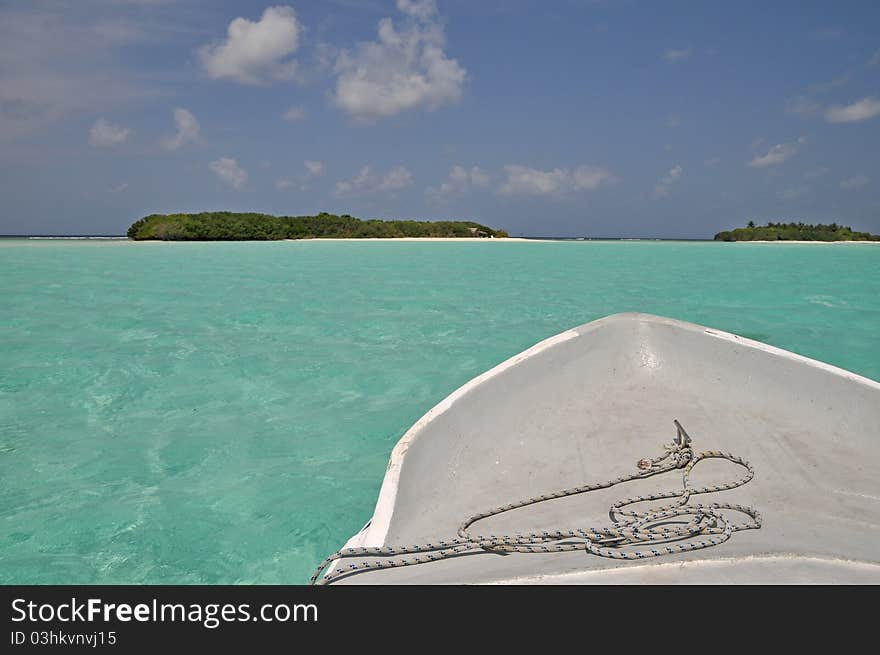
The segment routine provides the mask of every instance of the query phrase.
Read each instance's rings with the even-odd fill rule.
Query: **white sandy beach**
[[[497,238],[450,237],[397,237],[393,238],[318,238],[296,239],[285,239],[285,241],[342,241],[361,242],[365,241],[382,242],[401,242],[405,241],[426,242],[468,242],[483,243],[494,242],[498,243],[503,242],[545,242],[550,241],[545,239],[530,239],[513,237]]]

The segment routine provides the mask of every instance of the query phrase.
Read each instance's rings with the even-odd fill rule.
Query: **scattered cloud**
[[[665,51],[662,57],[664,61],[672,63],[677,62],[684,61],[690,58],[692,52],[690,48],[684,49],[669,49]]]
[[[108,188],[109,193],[113,194],[117,194],[121,193],[127,189],[128,189],[129,185],[126,181],[125,183],[121,183],[112,187]]]
[[[307,112],[303,106],[299,105],[290,107],[283,115],[284,119],[292,122],[301,121],[307,118]]]
[[[562,168],[558,168],[548,171],[544,171],[516,164],[504,165],[504,172],[507,177],[497,190],[500,195],[515,195],[519,194],[557,196],[576,191],[592,191],[605,184],[613,182],[615,178],[610,171],[602,167],[582,166],[572,170]]]
[[[666,126],[670,128],[675,128],[681,125],[681,120],[679,116],[675,115],[669,115],[666,119]]]
[[[94,123],[89,132],[89,143],[94,147],[113,147],[126,141],[132,132],[129,128],[107,122],[104,118],[100,118]]]
[[[301,27],[293,8],[286,6],[267,7],[258,21],[254,22],[240,16],[231,21],[224,41],[203,46],[198,51],[198,56],[208,76],[214,79],[230,79],[247,84],[258,84],[276,80],[288,80],[296,77],[298,70],[297,61],[284,58],[298,50]]]
[[[174,111],[174,120],[176,128],[176,132],[173,136],[169,136],[162,139],[161,143],[163,147],[169,150],[176,150],[188,143],[193,143],[199,141],[200,131],[200,126],[198,121],[194,115],[188,110],[184,108],[176,108]]]
[[[305,160],[304,165],[307,170],[307,177],[317,177],[322,175],[325,167],[323,162],[313,161],[309,160]]]
[[[802,197],[809,192],[809,187],[805,186],[799,186],[781,190],[776,194],[779,199],[784,200],[794,200]]]
[[[850,73],[845,73],[827,82],[817,83],[807,86],[804,93],[795,97],[786,99],[785,113],[804,116],[813,116],[821,113],[821,106],[816,97],[848,84],[851,79]]]
[[[297,178],[283,178],[276,181],[275,185],[277,189],[284,190],[296,186],[302,191],[309,190],[308,182],[324,174],[325,166],[323,162],[305,160],[303,164],[307,172]]]
[[[438,187],[428,187],[425,191],[426,195],[435,200],[441,200],[449,197],[461,195],[474,188],[485,188],[489,186],[490,176],[476,165],[469,170],[462,166],[457,165],[452,167],[446,181]]]
[[[870,182],[869,178],[864,175],[858,175],[842,180],[840,183],[840,188],[846,190],[854,190],[865,186]]]
[[[872,66],[880,66],[880,49],[873,54],[873,56],[869,59],[868,64]]]
[[[337,77],[333,98],[334,104],[358,120],[368,122],[422,106],[430,110],[445,104],[454,103],[460,99],[467,72],[455,59],[449,59],[444,51],[445,35],[434,0],[397,0],[397,8],[405,16],[399,29],[390,18],[381,19],[378,26],[378,42],[361,42],[352,50],[341,50],[333,67]]]
[[[434,18],[437,13],[437,9],[435,0],[397,0],[396,5],[399,11],[418,20],[424,21],[428,21]]]
[[[118,19],[95,18],[94,12],[72,11],[58,3],[0,3],[0,134],[0,143],[8,144],[24,137],[41,134],[54,125],[68,121],[75,116],[93,116],[116,111],[125,105],[136,105],[156,92],[135,69],[123,65],[119,54],[124,48],[149,39],[162,38],[159,24],[149,20],[134,22]],[[0,148],[0,155],[9,153],[9,148]]]
[[[716,156],[709,159],[704,162],[705,166],[709,167],[713,167],[720,163],[722,161],[720,157]]]
[[[803,146],[807,141],[805,137],[800,137],[796,143],[780,144],[776,144],[769,149],[766,154],[754,157],[748,164],[751,168],[764,168],[781,164],[797,153],[799,144]]]
[[[826,111],[825,116],[826,121],[833,123],[842,123],[857,122],[870,119],[880,114],[880,101],[873,97],[867,97],[848,105],[835,105],[831,107]]]
[[[412,175],[410,171],[403,167],[395,167],[388,172],[382,179],[378,188],[379,191],[392,191],[401,189],[409,186],[412,182]]]
[[[369,166],[364,166],[353,179],[336,182],[336,193],[340,195],[363,193],[371,193],[400,190],[412,184],[413,177],[410,171],[402,166],[392,168],[383,175],[379,175],[373,172]]]
[[[676,165],[663,177],[657,185],[655,185],[654,194],[657,197],[666,197],[669,193],[670,187],[680,180],[683,170],[680,165]]]
[[[214,173],[226,184],[235,189],[240,189],[247,182],[247,172],[238,165],[235,159],[227,157],[223,157],[209,163],[210,170]]]

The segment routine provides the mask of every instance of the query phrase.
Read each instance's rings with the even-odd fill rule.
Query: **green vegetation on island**
[[[133,240],[271,240],[325,238],[400,238],[411,237],[500,238],[508,236],[506,232],[469,221],[361,220],[346,214],[340,216],[322,212],[315,216],[275,216],[257,213],[203,212],[195,214],[155,214],[147,216],[133,223],[126,234]]]
[[[827,224],[782,223],[769,222],[764,226],[756,226],[754,221],[749,221],[747,227],[717,233],[713,239],[717,241],[866,241],[880,241],[880,236],[864,232],[855,232],[849,227],[839,225],[835,223]]]

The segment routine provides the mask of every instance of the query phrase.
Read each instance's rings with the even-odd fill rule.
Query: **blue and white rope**
[[[719,451],[705,451],[695,455],[690,445],[691,439],[679,422],[674,420],[678,433],[673,443],[664,446],[665,453],[657,458],[639,460],[640,472],[599,483],[565,489],[504,505],[471,516],[460,525],[457,539],[405,546],[358,547],[341,549],[323,560],[310,579],[310,584],[327,584],[343,576],[365,571],[422,564],[471,551],[502,553],[546,553],[582,550],[601,557],[632,560],[696,550],[720,544],[728,540],[735,531],[761,528],[762,518],[758,511],[749,506],[728,503],[688,504],[692,496],[729,490],[745,485],[755,476],[755,470],[749,462],[733,454]],[[683,468],[682,490],[631,497],[613,504],[608,512],[613,524],[608,526],[508,535],[473,535],[468,531],[476,522],[525,506],[613,487],[628,482],[654,476]],[[728,461],[747,469],[744,476],[732,482],[695,488],[691,487],[689,475],[698,462],[714,458]],[[381,556],[389,559],[367,560],[342,566],[336,573],[321,574],[333,561],[366,556]],[[623,509],[633,504],[675,498],[673,503],[645,511]],[[732,523],[722,510],[736,511],[750,518],[743,523]],[[670,527],[669,519],[691,517],[687,522]]]

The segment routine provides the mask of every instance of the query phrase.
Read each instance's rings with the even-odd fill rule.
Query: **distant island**
[[[362,220],[346,214],[340,216],[323,212],[315,216],[276,216],[258,213],[204,212],[192,214],[155,214],[144,217],[132,224],[127,233],[130,239],[139,240],[211,241],[218,240],[269,240],[331,238],[500,238],[509,236],[506,232],[468,221]]]
[[[713,239],[717,241],[827,241],[831,242],[842,241],[880,241],[880,236],[864,232],[855,232],[849,227],[832,223],[827,225],[823,224],[785,223],[768,222],[765,226],[756,226],[754,221],[749,221],[747,227],[717,233]]]

